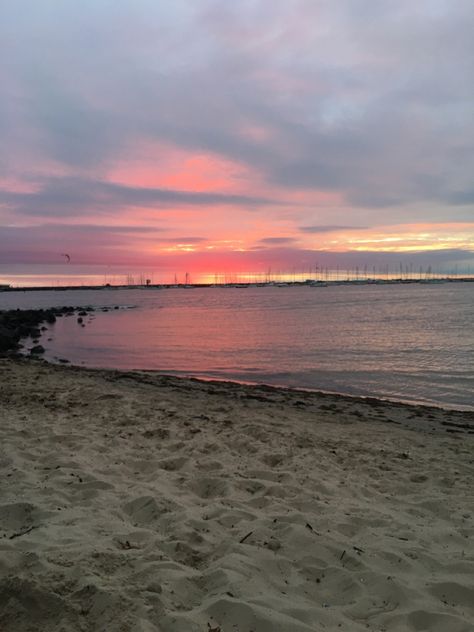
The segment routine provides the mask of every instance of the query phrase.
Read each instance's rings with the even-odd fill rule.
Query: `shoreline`
[[[230,377],[218,377],[210,375],[191,375],[184,372],[177,372],[155,369],[134,368],[126,369],[116,369],[109,367],[99,367],[77,364],[67,359],[53,359],[42,356],[41,360],[54,366],[66,366],[93,371],[116,371],[120,373],[131,373],[155,375],[159,377],[167,377],[187,381],[196,381],[228,385],[246,386],[254,388],[272,389],[319,396],[331,396],[337,398],[346,399],[355,403],[362,401],[374,401],[383,404],[389,404],[405,406],[421,407],[430,410],[448,412],[456,412],[474,414],[474,405],[450,405],[428,401],[406,400],[373,395],[362,395],[319,389],[261,382],[256,382]],[[25,352],[18,355],[26,359],[33,359]]]
[[[67,359],[54,361],[44,357],[33,356],[25,353],[20,353],[12,360],[18,360],[44,364],[65,369],[77,370],[105,376],[109,375],[139,381],[145,376],[156,379],[157,384],[169,384],[177,387],[188,388],[194,383],[226,388],[230,391],[238,390],[242,387],[251,391],[260,391],[267,394],[284,395],[288,397],[303,398],[313,397],[317,400],[326,398],[334,403],[343,403],[349,405],[364,405],[370,408],[379,407],[410,409],[411,414],[420,410],[427,415],[435,413],[459,415],[461,419],[472,423],[471,431],[474,435],[474,407],[449,408],[440,404],[428,402],[392,399],[374,395],[361,395],[284,385],[255,382],[229,378],[221,378],[202,375],[196,376],[163,371],[155,369],[118,369],[103,367],[97,367],[75,364]]]
[[[373,380],[369,375],[365,384],[363,376],[355,379],[353,388],[345,389],[345,378],[351,386],[351,375],[336,376],[332,379],[330,370],[326,375],[319,376],[291,375],[278,374],[273,375],[261,373],[257,378],[249,373],[245,374],[245,369],[237,370],[235,377],[222,371],[214,375],[211,370],[207,375],[180,370],[164,369],[152,362],[149,369],[145,366],[127,367],[138,371],[151,370],[160,373],[208,380],[229,381],[245,384],[267,384],[283,388],[295,388],[302,391],[325,392],[353,397],[372,398],[395,402],[433,407],[438,407],[444,410],[456,410],[474,412],[474,401],[468,389],[466,378],[460,377],[459,392],[455,381],[445,389],[441,374],[435,377],[430,387],[430,375],[422,376],[422,388],[410,387],[408,374],[401,376],[391,388],[390,376],[375,376]],[[90,312],[103,312],[126,308],[118,304],[89,306],[84,303],[85,307],[77,306],[46,307],[42,309],[13,309],[0,311],[0,354],[5,332],[3,320],[9,315],[14,314],[17,332],[9,332],[10,339],[8,343],[13,350],[19,341],[18,333],[21,328],[21,320],[26,313],[47,314],[55,321],[57,317],[74,315],[83,328],[89,322],[84,316]],[[51,351],[45,339],[55,331],[47,333],[39,330],[39,322],[26,322],[37,354],[47,358],[51,362],[66,363],[66,360],[80,366],[87,366],[87,358],[67,354],[67,346]],[[27,356],[30,352],[31,340],[23,338],[21,343],[28,343],[22,352]],[[104,368],[114,362],[109,360],[97,363]],[[113,301],[121,301],[116,292]]]
[[[312,632],[340,630],[402,632],[433,630],[470,632],[474,615],[474,521],[472,507],[474,416],[470,413],[319,393],[159,375],[150,372],[121,371],[54,365],[42,360],[0,358],[0,474],[4,483],[0,491],[0,627],[6,632],[86,632],[93,630],[148,632]]]
[[[0,287],[0,293],[18,292],[49,291],[59,292],[73,290],[105,290],[154,290],[177,289],[214,288],[230,289],[235,288],[240,289],[274,287],[336,287],[343,286],[388,285],[408,285],[412,284],[427,285],[434,285],[442,283],[469,283],[474,282],[474,276],[456,277],[445,276],[432,278],[395,278],[339,279],[310,279],[303,281],[270,281],[266,282],[254,281],[247,281],[223,283],[205,283],[175,284],[171,283],[151,284],[135,284],[131,285],[123,284],[72,285],[54,286],[32,286]]]
[[[174,377],[187,380],[196,380],[204,382],[211,382],[240,385],[252,387],[260,387],[288,391],[293,391],[296,393],[309,393],[323,396],[327,395],[350,400],[356,403],[361,400],[374,400],[378,402],[390,404],[420,407],[448,412],[457,412],[474,413],[474,406],[466,405],[458,405],[458,407],[450,407],[441,403],[403,399],[390,398],[377,395],[360,395],[341,392],[286,385],[282,384],[273,384],[262,382],[254,382],[247,380],[240,380],[236,378],[221,378],[213,376],[199,375],[189,375],[184,372],[182,374],[151,369],[137,369],[129,370],[132,372],[158,374],[167,377]],[[84,365],[75,365],[70,362],[69,366],[76,366],[79,368],[89,368],[94,370],[94,367],[87,367]],[[110,369],[97,367],[97,370],[116,370]]]

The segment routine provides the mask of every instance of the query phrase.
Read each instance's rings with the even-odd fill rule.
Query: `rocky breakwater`
[[[30,350],[30,354],[35,355],[39,355],[44,352],[44,348],[39,342],[42,333],[48,329],[47,325],[53,325],[59,317],[78,315],[78,323],[82,324],[82,317],[95,310],[91,307],[82,308],[84,307],[63,306],[58,308],[23,310],[18,309],[12,310],[0,311],[0,355],[10,355],[18,353],[22,347],[21,340],[27,338],[31,338],[34,345]]]

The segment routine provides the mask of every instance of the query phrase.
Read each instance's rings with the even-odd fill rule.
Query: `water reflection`
[[[472,395],[474,335],[472,327],[473,284],[447,284],[438,286],[381,286],[306,288],[278,288],[102,291],[61,293],[60,299],[52,293],[20,294],[17,300],[43,301],[43,305],[50,304],[136,305],[137,309],[100,312],[83,329],[72,318],[59,320],[54,329],[52,341],[45,342],[48,357],[66,357],[75,363],[101,367],[152,369],[178,373],[255,381],[367,395],[375,395],[456,406],[473,404]]]

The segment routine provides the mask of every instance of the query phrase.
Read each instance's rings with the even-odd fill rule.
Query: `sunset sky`
[[[62,253],[68,253],[75,269],[154,269],[159,277],[188,271],[197,279],[206,273],[308,270],[317,265],[349,267],[411,265],[474,272],[474,13],[472,0],[158,0],[0,0],[0,282],[18,273],[39,274],[56,266],[68,273]]]

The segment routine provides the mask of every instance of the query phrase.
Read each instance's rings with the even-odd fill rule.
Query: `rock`
[[[84,323],[83,322],[83,318],[79,316],[77,319],[77,323],[80,324]]]
[[[17,348],[19,339],[19,336],[14,332],[8,329],[4,328],[0,328],[0,352],[5,352]]]
[[[56,321],[56,316],[54,312],[50,310],[46,312],[46,314],[45,321],[49,324],[54,324]]]
[[[41,345],[36,345],[30,349],[30,354],[34,354],[35,355],[44,353],[45,351],[44,347]]]
[[[18,346],[21,339],[30,337],[33,341],[33,345],[40,347],[39,343],[42,332],[47,331],[48,327],[44,327],[44,323],[53,324],[59,316],[65,315],[72,316],[76,311],[80,310],[80,314],[86,315],[94,309],[88,306],[87,311],[80,307],[64,306],[59,308],[23,310],[18,309],[10,310],[0,310],[0,354],[14,352],[18,350]],[[83,325],[83,320],[81,315],[78,320],[79,325]],[[34,355],[44,352],[39,350],[33,352]]]

